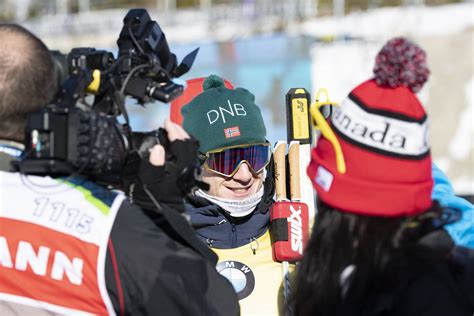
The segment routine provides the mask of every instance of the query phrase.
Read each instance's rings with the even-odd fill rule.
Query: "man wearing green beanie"
[[[203,92],[182,108],[183,128],[200,142],[199,152],[202,165],[203,181],[209,184],[209,191],[199,190],[187,198],[186,210],[198,237],[216,252],[219,257],[217,270],[231,281],[239,298],[242,315],[274,315],[283,314],[281,291],[282,282],[282,268],[280,263],[273,261],[269,230],[269,209],[273,201],[274,188],[271,158],[271,146],[266,140],[266,130],[260,110],[256,104],[254,95],[243,88],[228,89],[221,78],[211,74],[203,83]]]

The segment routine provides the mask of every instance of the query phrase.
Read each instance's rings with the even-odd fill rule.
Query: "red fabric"
[[[95,245],[66,234],[38,225],[17,220],[0,217],[0,230],[2,237],[6,238],[8,251],[14,267],[5,267],[6,263],[0,264],[0,293],[4,293],[51,304],[71,309],[99,315],[104,315],[108,313],[104,302],[100,293],[97,272],[97,267],[99,247]],[[40,249],[48,249],[48,253],[45,273],[35,273],[30,264],[24,272],[15,267],[19,256],[18,251],[20,242],[25,243],[32,246],[36,255],[39,253]],[[61,279],[57,280],[52,277],[54,265],[58,263],[55,258],[58,251],[65,254],[69,260],[76,258],[83,260],[81,283],[77,284],[72,283],[65,272]]]
[[[432,203],[431,194],[433,183],[431,171],[432,166],[431,157],[429,153],[423,158],[419,159],[392,156],[356,145],[338,137],[346,165],[346,174],[338,173],[336,165],[335,152],[331,143],[322,136],[312,152],[311,163],[306,170],[321,200],[330,205],[341,210],[359,214],[378,216],[393,216],[414,215],[430,209]],[[382,110],[417,120],[423,119],[426,114],[421,104],[409,88],[403,87],[393,88],[379,87],[374,80],[368,80],[355,88],[352,92],[370,110]],[[320,165],[332,175],[332,183],[325,189],[323,184],[317,182]],[[330,176],[326,176],[322,181],[328,183]]]
[[[270,221],[272,222],[276,220],[283,219],[287,222],[286,228],[287,238],[285,241],[277,238],[276,242],[272,242],[272,252],[274,261],[281,262],[285,261],[294,262],[300,261],[307,244],[309,236],[309,223],[308,206],[304,203],[289,201],[277,201],[272,206],[270,210]]]
[[[433,182],[431,176],[431,157],[428,156],[421,160],[415,161],[388,157],[361,149],[347,143],[339,138],[347,167],[346,174],[338,174],[336,166],[334,151],[331,144],[325,139],[320,139],[317,147],[313,149],[311,162],[308,167],[307,172],[320,198],[326,203],[343,211],[365,215],[386,216],[392,216],[414,215],[425,211],[430,208],[432,202],[431,197]],[[324,190],[316,181],[318,167],[322,165],[334,178],[328,191]]]
[[[385,87],[381,87],[376,84],[375,80],[368,80],[355,88],[352,93],[361,100],[370,108],[388,111],[405,115],[419,120],[426,115],[425,111],[415,94],[410,91],[409,88],[403,87],[393,88]]]
[[[202,84],[207,77],[202,77],[198,78],[191,79],[186,81],[187,85],[182,95],[171,102],[170,115],[170,119],[174,122],[181,125],[183,120],[181,113],[181,108],[192,100],[196,96],[203,92]],[[228,81],[224,79],[225,86],[230,89],[234,88],[232,84]]]

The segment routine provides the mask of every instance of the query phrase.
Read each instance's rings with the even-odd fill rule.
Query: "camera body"
[[[77,108],[68,109],[49,106],[45,111],[33,113],[28,118],[26,128],[26,137],[28,159],[18,164],[18,170],[28,174],[70,175],[75,173],[89,175],[102,182],[111,183],[120,183],[120,176],[128,149],[128,143],[121,125],[117,124],[115,119],[102,113],[91,111],[83,111]]]
[[[91,69],[106,70],[114,63],[114,57],[112,53],[104,50],[96,50],[95,48],[85,47],[78,48],[73,48],[70,53],[66,55],[57,50],[52,50],[50,51],[53,57],[54,62],[58,79],[58,87],[72,74],[73,70],[78,68],[83,69]]]
[[[123,28],[118,39],[119,53],[115,60],[112,53],[91,48],[74,48],[67,56],[52,50],[58,76],[61,81],[60,88],[52,102],[40,111],[28,115],[25,130],[25,150],[21,159],[13,164],[13,169],[27,174],[50,175],[65,175],[82,174],[99,182],[113,185],[121,183],[122,172],[129,157],[135,156],[139,149],[128,123],[128,116],[125,106],[125,97],[129,96],[134,98],[141,104],[157,100],[167,103],[181,94],[184,88],[171,80],[189,71],[198,50],[189,53],[178,67],[176,56],[170,52],[165,36],[158,24],[150,18],[145,9],[133,9],[125,16]],[[88,104],[86,100],[91,91],[95,94],[93,104]],[[115,119],[121,114],[127,123],[120,125]]]

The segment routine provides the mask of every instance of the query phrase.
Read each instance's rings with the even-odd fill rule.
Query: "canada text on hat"
[[[428,210],[431,205],[432,178],[431,173],[431,157],[427,138],[428,130],[428,120],[423,107],[413,92],[418,91],[427,79],[429,72],[425,60],[425,53],[417,46],[403,38],[395,38],[387,43],[378,54],[374,70],[375,78],[364,82],[354,89],[334,113],[330,122],[341,146],[346,165],[346,173],[341,174],[337,171],[334,150],[329,141],[321,137],[312,153],[312,159],[307,171],[320,198],[326,203],[342,211],[375,216],[393,216],[414,215]]]

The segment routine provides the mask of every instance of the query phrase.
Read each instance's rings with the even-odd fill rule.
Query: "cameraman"
[[[237,299],[230,283],[215,271],[216,257],[197,241],[182,216],[161,204],[162,213],[175,214],[175,222],[182,228],[177,231],[160,212],[144,210],[125,201],[123,195],[109,191],[83,178],[54,179],[49,177],[27,176],[9,171],[10,162],[19,158],[24,148],[22,143],[27,114],[42,108],[51,100],[56,89],[56,77],[50,52],[41,41],[21,26],[0,24],[0,41],[3,47],[0,53],[0,307],[0,315],[73,314],[71,313],[151,315],[235,315],[239,313]],[[195,146],[184,132],[168,121],[165,126],[172,144],[180,144],[181,150],[188,148],[188,155],[192,157]],[[163,147],[157,146],[151,151],[149,172],[158,174],[165,162]]]

